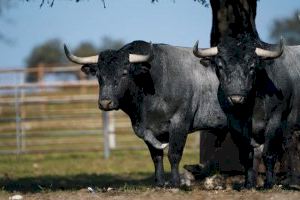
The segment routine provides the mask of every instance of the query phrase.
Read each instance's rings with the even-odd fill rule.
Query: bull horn
[[[168,145],[168,143],[162,143],[155,138],[151,131],[145,131],[144,134],[144,140],[148,142],[150,144],[155,148],[161,150],[165,149]]]
[[[197,40],[193,48],[193,53],[196,57],[201,58],[207,57],[216,56],[218,52],[218,48],[216,47],[209,48],[205,49],[200,49],[199,51],[198,47],[199,41]]]
[[[131,63],[135,63],[150,62],[153,58],[153,46],[151,42],[150,43],[150,53],[147,55],[133,54],[129,54],[129,62]]]
[[[273,59],[277,58],[281,56],[284,50],[284,40],[281,36],[279,47],[280,48],[276,51],[267,50],[259,48],[256,48],[255,53],[259,56],[264,58],[265,59]]]
[[[98,63],[99,56],[97,55],[98,56],[82,57],[78,57],[70,53],[70,52],[65,44],[64,45],[64,50],[67,57],[70,61],[75,63],[78,64],[83,64],[81,65],[88,64],[94,64]]]

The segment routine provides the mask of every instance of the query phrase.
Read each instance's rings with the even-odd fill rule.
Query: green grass
[[[132,130],[129,118],[121,111],[115,112],[116,128],[116,141],[118,150],[113,151],[111,156],[108,160],[104,160],[102,152],[80,152],[81,150],[98,149],[103,149],[101,113],[97,107],[96,98],[94,103],[87,102],[77,103],[55,104],[42,105],[38,104],[22,105],[21,110],[22,119],[31,119],[26,121],[22,121],[22,125],[25,131],[26,137],[26,151],[40,151],[75,149],[77,153],[62,153],[17,155],[0,155],[0,194],[13,191],[28,192],[67,190],[75,190],[92,186],[100,188],[105,187],[111,187],[123,189],[148,187],[153,185],[153,175],[154,169],[152,161],[147,150],[125,151],[119,149],[128,149],[134,147],[146,147],[142,141],[136,137]],[[2,137],[0,143],[0,150],[14,150],[16,141],[15,134],[16,125],[14,121],[2,121],[0,124],[0,136],[11,134],[10,138]],[[195,134],[190,135],[186,146],[187,151],[184,156],[181,165],[186,164],[197,163],[199,158],[199,147],[195,141],[199,141]],[[57,99],[66,95],[81,95],[78,89],[68,89],[51,92],[46,92],[38,94],[25,94],[33,97],[45,96]],[[3,119],[10,117],[15,118],[15,108],[13,104],[12,106],[2,106],[0,110],[0,116]],[[98,94],[98,88],[87,89],[85,94]],[[85,130],[89,131],[94,130],[98,134],[90,135],[85,135]],[[169,166],[167,158],[165,158],[166,171],[169,171]],[[69,135],[75,131],[83,133],[81,135]],[[0,99],[13,98],[13,96],[1,96]],[[69,118],[60,118],[54,119],[56,116],[61,117],[72,116]],[[45,119],[35,119],[32,117],[45,117]]]
[[[47,154],[12,156],[0,156],[0,172],[1,176],[0,180],[1,192],[14,192],[12,191],[27,192],[54,191],[61,190],[75,190],[91,186],[96,188],[111,187],[121,189],[140,189],[153,186],[153,176],[154,168],[151,159],[147,150],[140,150],[138,151],[113,151],[111,156],[108,160],[103,159],[103,155],[99,152],[52,154]],[[185,164],[198,163],[199,153],[188,150],[184,155],[181,165]],[[169,171],[169,164],[167,158],[165,158],[166,171]]]

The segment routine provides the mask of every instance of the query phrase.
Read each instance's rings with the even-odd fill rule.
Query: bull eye
[[[118,86],[118,81],[116,80],[114,80],[114,88],[117,88]]]
[[[254,75],[255,73],[255,68],[254,67],[250,67],[249,75],[250,73],[250,75]]]
[[[223,63],[222,59],[218,58],[217,58],[215,62],[218,69],[221,70],[223,69]]]
[[[126,76],[128,74],[128,70],[126,69],[124,69],[122,75],[122,76]]]

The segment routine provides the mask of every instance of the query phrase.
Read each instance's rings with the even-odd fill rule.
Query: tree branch
[[[46,0],[41,0],[40,7],[42,7],[45,3],[45,2],[51,7],[53,7],[55,0],[50,0],[44,1]],[[200,3],[206,7],[208,6],[208,1],[206,0],[195,0],[193,1],[198,2]],[[101,0],[104,7],[105,8],[106,8],[106,4],[105,0]],[[159,0],[151,0],[151,3],[159,2]],[[75,0],[76,4],[77,3],[81,1],[83,0]],[[25,0],[28,2],[31,0]],[[174,1],[175,3],[175,0]]]

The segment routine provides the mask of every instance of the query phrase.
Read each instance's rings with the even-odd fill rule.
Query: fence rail
[[[88,151],[103,151],[105,158],[108,158],[111,150],[135,150],[146,148],[142,140],[139,140],[133,133],[129,119],[122,111],[108,112],[101,112],[98,108],[97,100],[98,98],[98,84],[96,80],[88,80],[86,76],[81,72],[79,66],[47,66],[41,65],[35,68],[19,69],[0,69],[0,75],[13,74],[16,80],[21,77],[25,77],[29,74],[35,74],[37,82],[29,83],[22,81],[15,83],[4,84],[0,85],[0,154],[15,154],[42,153]],[[70,81],[45,82],[44,79],[49,73],[54,74],[65,73],[77,74],[75,79]],[[188,148],[199,149],[199,139],[192,138],[187,144]],[[195,135],[191,137],[199,137],[199,135]]]

